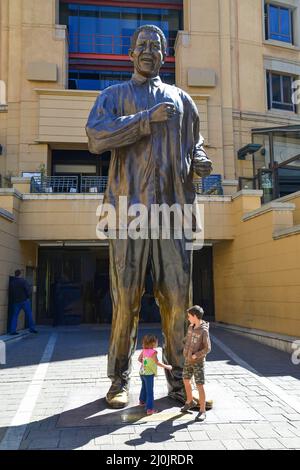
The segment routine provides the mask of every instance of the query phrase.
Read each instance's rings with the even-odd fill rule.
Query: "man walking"
[[[11,283],[10,288],[10,292],[12,304],[12,316],[10,324],[10,335],[16,335],[20,334],[16,331],[19,313],[23,309],[25,313],[26,320],[27,320],[30,332],[37,333],[37,331],[35,328],[35,324],[32,317],[32,314],[30,298],[31,291],[30,287],[28,283],[25,279],[21,277],[21,273],[20,269],[15,271],[15,276]]]
[[[113,205],[119,211],[120,196],[126,196],[128,205],[141,204],[150,211],[152,206],[166,204],[169,208],[175,203],[182,208],[187,204],[194,204],[195,192],[193,184],[193,171],[202,176],[208,176],[212,169],[212,163],[207,157],[203,148],[203,139],[199,132],[199,118],[196,106],[190,97],[179,88],[161,82],[159,71],[166,55],[166,39],[162,31],[154,25],[139,27],[133,36],[129,56],[134,65],[134,73],[131,80],[105,89],[97,99],[89,117],[86,129],[89,140],[89,151],[98,155],[110,149],[111,155],[108,183],[104,203]],[[163,349],[163,361],[173,366],[172,371],[166,371],[169,392],[169,396],[185,401],[182,373],[183,367],[183,340],[185,332],[185,311],[191,304],[191,251],[187,251],[184,235],[181,239],[172,236],[169,240],[161,237],[142,239],[122,238],[110,239],[110,276],[113,311],[112,328],[108,358],[108,375],[113,382],[105,398],[111,407],[118,408],[127,406],[132,355],[136,346],[138,319],[144,288],[147,265],[150,261],[155,298],[160,308],[164,340]]]

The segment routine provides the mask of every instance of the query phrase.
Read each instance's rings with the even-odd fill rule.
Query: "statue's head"
[[[145,25],[138,28],[135,32],[131,40],[131,46],[129,53],[130,60],[134,63],[134,67],[135,71],[148,78],[157,76],[166,56],[167,48],[167,43],[165,35],[158,26],[150,25]]]

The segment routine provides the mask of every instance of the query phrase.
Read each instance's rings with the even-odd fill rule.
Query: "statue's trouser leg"
[[[164,338],[163,351],[163,361],[174,366],[172,371],[165,371],[168,384],[168,388],[169,392],[176,392],[184,389],[182,378],[182,373],[184,360],[183,355],[183,341],[185,334],[187,323],[186,317],[187,317],[186,311],[192,304],[192,252],[186,250],[185,243],[185,238],[177,240],[176,239],[164,240],[152,240],[151,245],[151,260],[154,285],[154,294],[160,308],[163,334]]]
[[[108,358],[108,376],[113,382],[108,394],[114,395],[123,387],[128,387],[131,368],[131,359],[136,347],[138,322],[142,296],[144,291],[145,276],[149,254],[150,244],[150,240],[133,240],[129,238],[126,240],[110,240],[110,284],[113,312],[112,325],[110,343]]]

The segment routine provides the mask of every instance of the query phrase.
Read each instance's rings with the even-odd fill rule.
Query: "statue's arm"
[[[199,176],[202,177],[209,176],[212,171],[212,161],[208,157],[204,149],[204,139],[200,132],[200,123],[199,114],[195,104],[191,99],[193,118],[193,128],[194,140],[193,159],[192,163],[193,167],[193,171]]]
[[[116,148],[133,144],[145,136],[150,135],[151,131],[148,111],[142,111],[132,115],[126,116],[118,116],[115,106],[112,91],[107,93],[103,92],[97,99],[90,113],[86,127],[86,132],[88,137],[89,151],[95,154],[99,154]]]

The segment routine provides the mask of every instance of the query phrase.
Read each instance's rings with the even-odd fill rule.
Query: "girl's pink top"
[[[149,358],[153,356],[153,354],[157,352],[156,350],[151,348],[152,349],[143,349],[143,357],[147,357]]]

